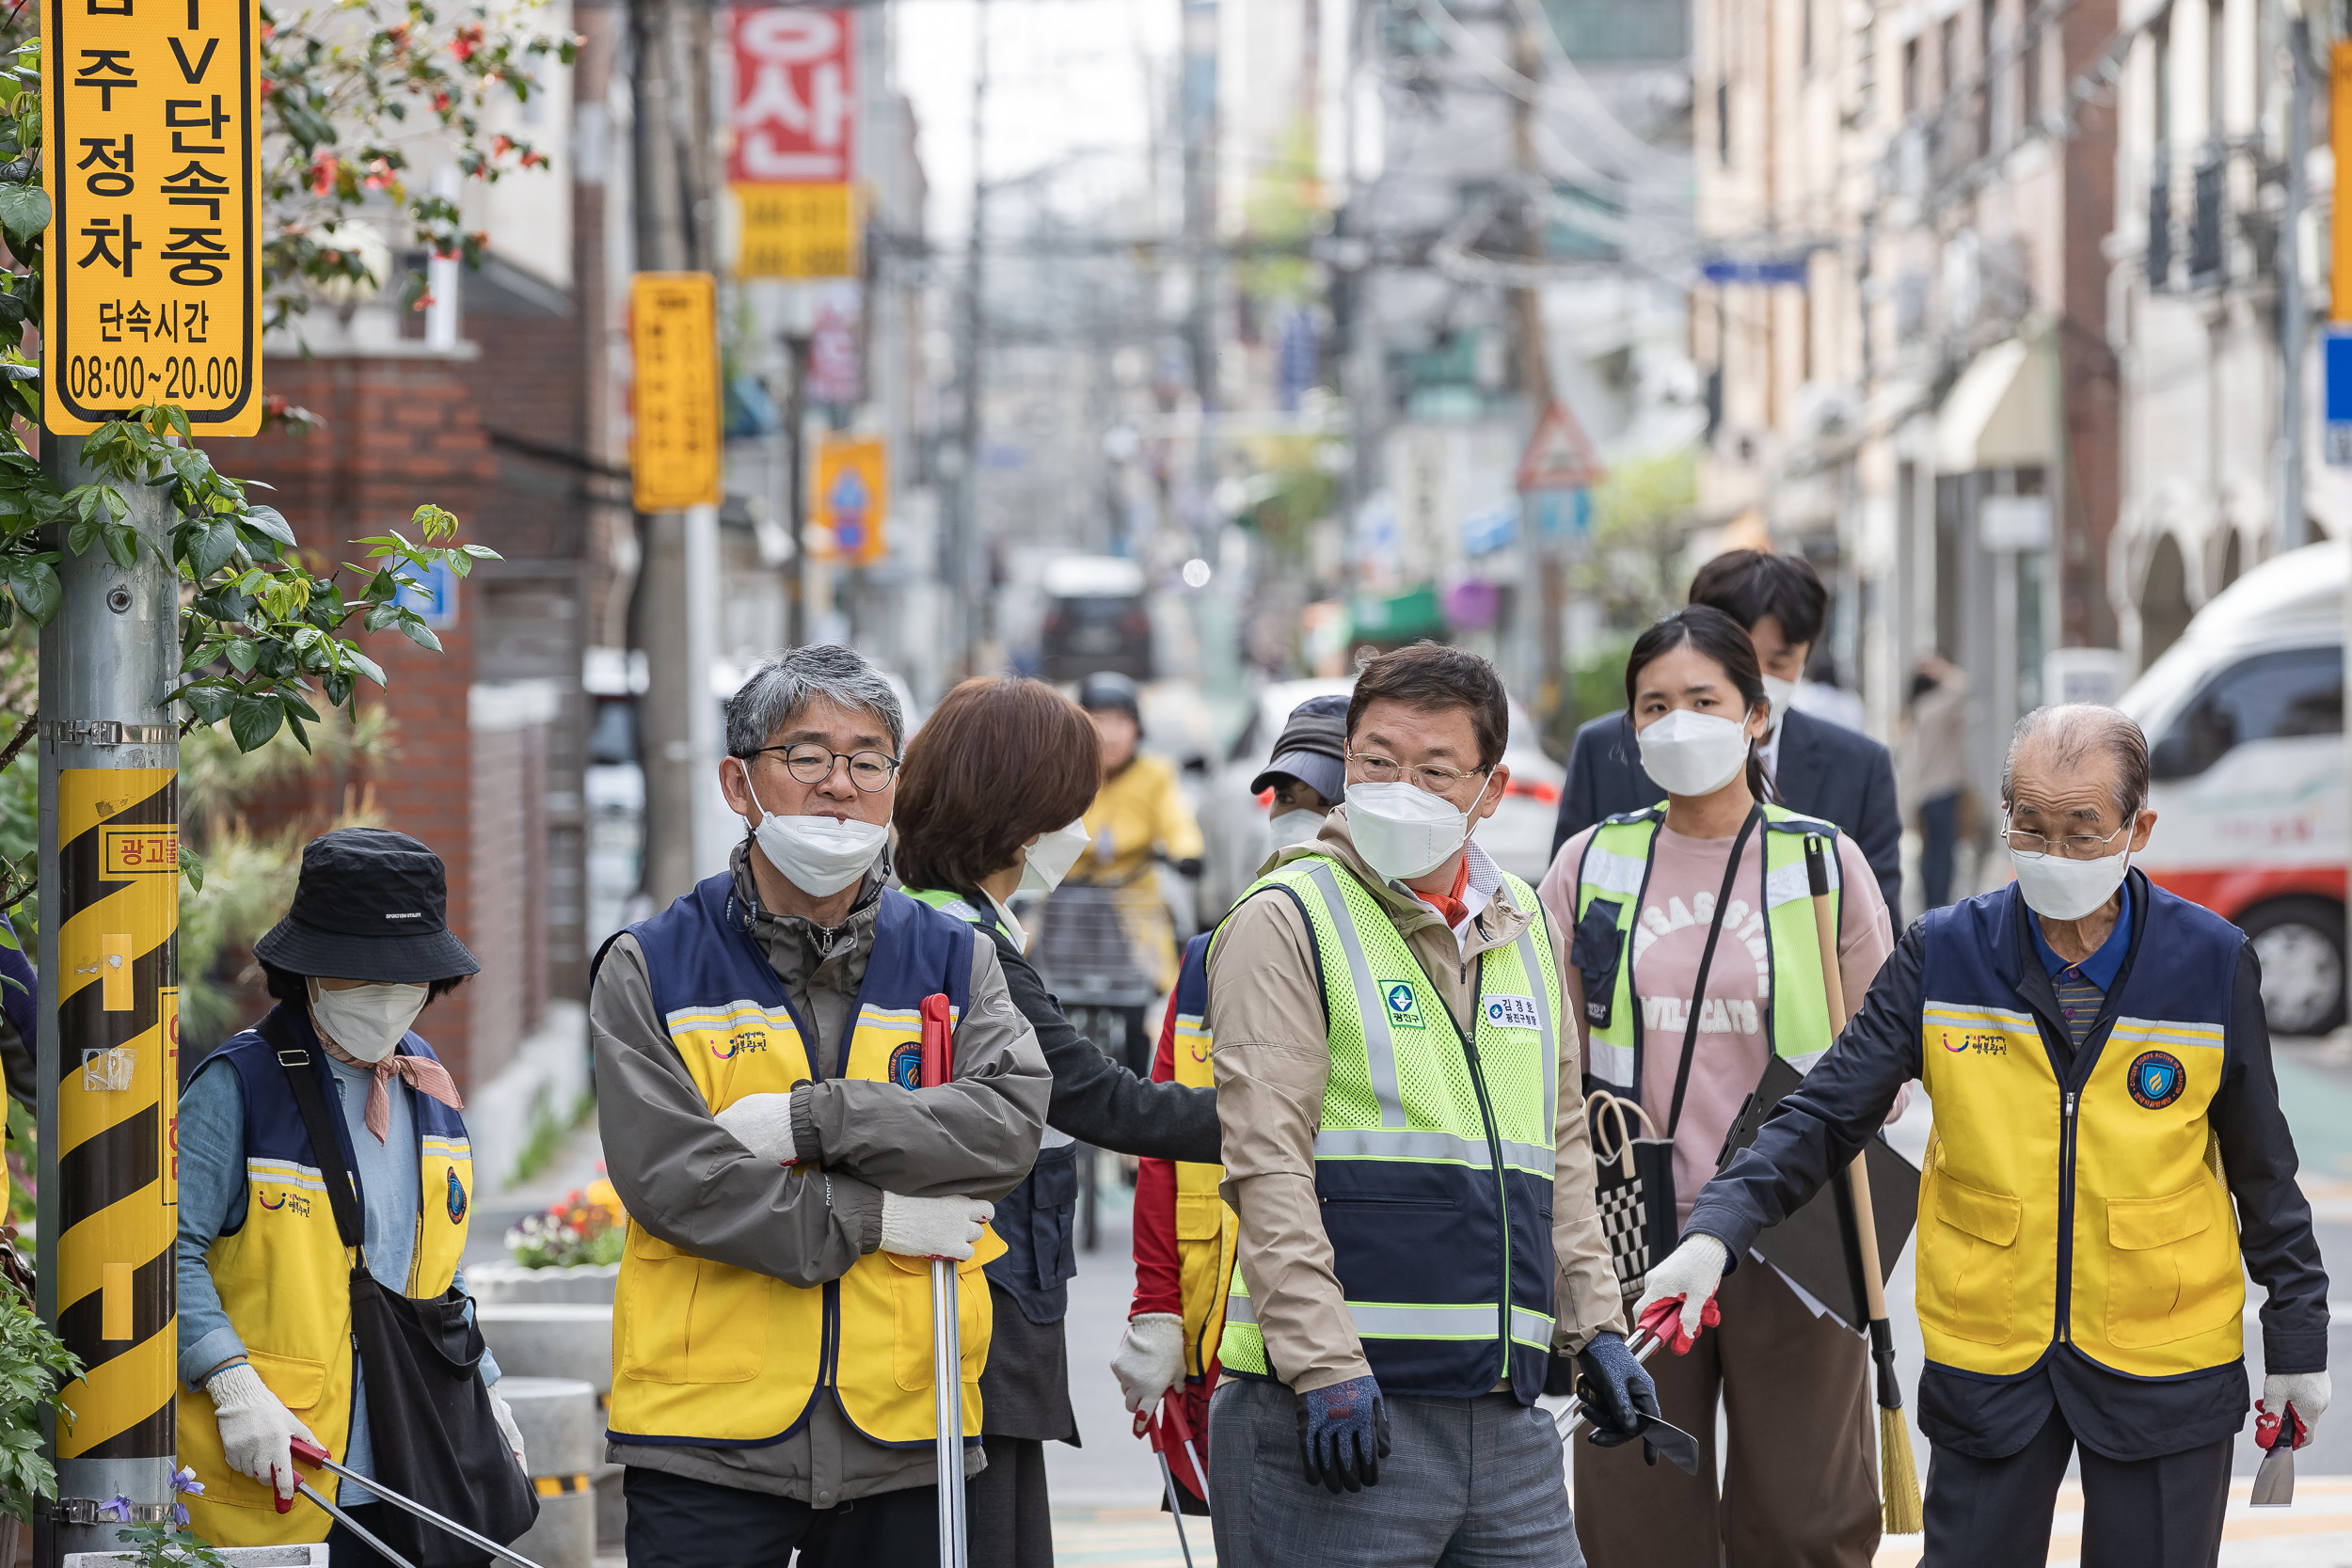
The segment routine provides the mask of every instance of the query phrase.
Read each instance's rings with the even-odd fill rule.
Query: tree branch
[[[25,719],[4,750],[0,750],[0,772],[4,772],[10,766],[28,740],[38,730],[40,716],[37,710]]]

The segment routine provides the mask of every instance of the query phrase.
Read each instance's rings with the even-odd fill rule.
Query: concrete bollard
[[[612,1308],[609,1306],[559,1303],[478,1304],[477,1322],[503,1374],[537,1378],[577,1379],[587,1383],[599,1394],[609,1394],[612,1386]]]
[[[328,1551],[323,1543],[292,1545],[215,1548],[231,1568],[328,1568]],[[126,1568],[137,1560],[129,1552],[67,1554],[63,1559],[63,1568]]]
[[[466,1286],[478,1304],[558,1303],[610,1306],[614,1298],[619,1264],[530,1268],[510,1261],[469,1265],[466,1271]]]
[[[512,1410],[522,1437],[541,1513],[532,1528],[513,1544],[516,1550],[546,1568],[592,1568],[596,1547],[596,1497],[589,1476],[602,1453],[602,1412],[596,1389],[580,1379],[508,1375],[496,1386]]]
[[[623,1466],[600,1463],[591,1472],[596,1499],[596,1537],[599,1552],[624,1551],[626,1545],[627,1506],[623,1488],[625,1470]]]

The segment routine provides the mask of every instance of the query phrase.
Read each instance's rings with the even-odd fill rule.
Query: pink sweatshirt
[[[1772,984],[1761,908],[1763,833],[1750,834],[1709,973],[1676,1144],[1675,1177],[1679,1218],[1686,1218],[1700,1188],[1711,1176],[1725,1133],[1766,1067],[1770,1046],[1764,1027]],[[1631,942],[1633,994],[1641,1008],[1644,1033],[1640,1101],[1664,1135],[1701,954],[1733,839],[1693,839],[1661,827],[1656,838],[1652,868]],[[1843,894],[1838,948],[1847,1019],[1859,1010],[1870,982],[1893,946],[1889,917],[1874,875],[1850,834],[1837,839]],[[1567,840],[1537,892],[1555,930],[1574,929],[1578,868],[1591,831]],[[1571,967],[1562,976],[1571,1016],[1583,1040],[1581,976]]]

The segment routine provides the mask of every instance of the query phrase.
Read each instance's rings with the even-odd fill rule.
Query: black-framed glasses
[[[782,752],[784,766],[795,780],[809,786],[822,784],[832,776],[836,763],[845,764],[851,784],[863,793],[877,793],[888,787],[901,765],[899,759],[876,751],[861,751],[851,753],[836,753],[816,743],[798,743],[760,748],[739,755],[748,768],[757,756],[771,752]]]

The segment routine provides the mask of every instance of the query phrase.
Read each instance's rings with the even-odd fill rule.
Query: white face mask
[[[1402,781],[1351,784],[1345,791],[1350,835],[1357,851],[1374,871],[1387,880],[1407,881],[1435,870],[1463,847],[1470,833],[1469,816],[1446,800]]]
[[[1023,869],[1018,884],[1019,889],[1042,895],[1053,893],[1092,841],[1081,819],[1057,830],[1041,834],[1036,842],[1027,847]]]
[[[1793,707],[1800,682],[1780,678],[1765,673],[1761,678],[1770,707],[1770,721],[1775,728]]]
[[[1325,813],[1304,809],[1293,809],[1269,816],[1268,825],[1274,849],[1279,849],[1310,842],[1318,834],[1325,819]]]
[[[1740,722],[1687,709],[1675,709],[1637,732],[1636,740],[1643,767],[1653,780],[1674,796],[1695,797],[1709,795],[1732,782],[1744,768],[1750,741]]]
[[[756,844],[773,867],[797,888],[814,897],[827,897],[854,884],[872,867],[887,838],[887,824],[819,816],[782,816],[763,807],[751,784],[747,767],[745,773],[746,790],[764,815],[754,832]]]
[[[2013,849],[2010,852],[2022,896],[2034,912],[2048,919],[2069,921],[2082,918],[2102,907],[2121,886],[2128,870],[2130,850],[2126,848],[2097,859],[2064,859],[2051,853],[2031,859]]]
[[[373,1066],[389,1055],[421,1011],[430,995],[427,984],[372,983],[345,989],[325,989],[314,976],[310,981],[310,1011],[315,1024],[341,1051],[354,1058]]]

